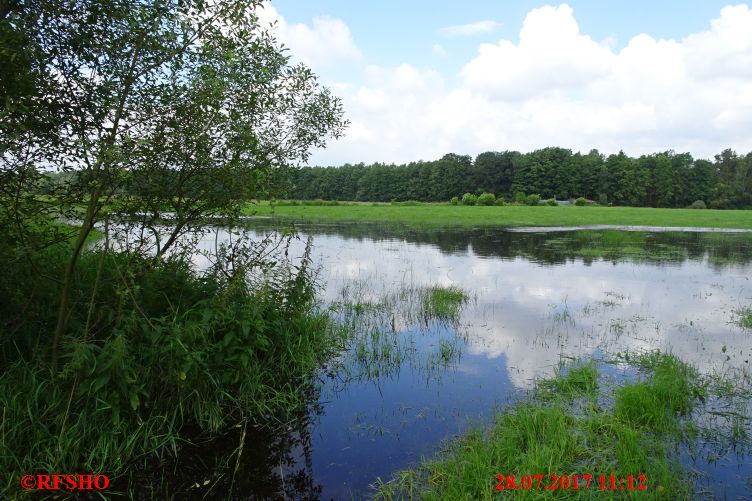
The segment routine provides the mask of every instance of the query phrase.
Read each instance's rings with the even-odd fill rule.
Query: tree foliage
[[[694,158],[688,153],[665,152],[633,158],[622,152],[605,156],[596,150],[584,154],[561,148],[546,148],[523,154],[513,151],[480,153],[472,162],[469,157],[449,153],[437,161],[423,161],[400,165],[371,164],[346,165],[339,167],[308,167],[292,170],[292,186],[288,194],[290,198],[374,201],[411,200],[444,202],[467,193],[478,195],[486,192],[525,204],[526,193],[540,194],[543,198],[596,200],[603,204],[657,207],[685,207],[697,200],[704,200],[711,208],[743,208],[752,206],[752,152],[743,157],[728,149],[716,156],[714,162]]]
[[[54,345],[65,330],[71,281],[85,241],[108,209],[129,217],[141,231],[150,229],[160,257],[209,216],[233,217],[249,199],[269,196],[283,184],[279,173],[294,164],[306,161],[312,148],[323,146],[327,138],[339,136],[346,125],[340,101],[319,85],[314,74],[303,65],[293,65],[270,31],[260,26],[257,15],[262,0],[207,2],[200,0],[47,0],[3,3],[0,26],[0,57],[15,73],[2,73],[0,95],[3,99],[0,133],[0,174],[3,223],[18,221],[18,240],[52,219],[48,218],[83,206],[82,222],[64,276]],[[77,172],[63,182],[48,184],[46,203],[40,203],[42,172]],[[158,235],[159,222],[167,212],[174,223],[167,235]],[[28,224],[33,214],[41,214],[35,224]]]

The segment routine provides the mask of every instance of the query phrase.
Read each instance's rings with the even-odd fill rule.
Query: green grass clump
[[[642,362],[647,374],[638,382],[625,384],[616,389],[613,409],[603,408],[596,397],[588,399],[583,404],[568,397],[575,395],[597,396],[597,376],[595,364],[578,364],[558,373],[554,379],[539,382],[538,389],[530,400],[518,402],[499,414],[490,430],[475,429],[449,444],[436,458],[425,460],[415,468],[399,473],[389,482],[378,481],[374,487],[376,499],[469,500],[511,499],[552,499],[552,494],[565,499],[689,499],[693,497],[693,483],[681,469],[677,448],[682,435],[674,432],[681,429],[682,417],[692,406],[697,390],[696,372],[672,356],[651,354]],[[518,490],[499,492],[496,488],[498,474],[515,476],[517,485],[521,485],[522,475],[542,474],[546,483],[551,475],[593,475],[594,479],[588,490],[560,490],[554,493],[542,489]],[[598,475],[613,475],[620,479],[641,474],[647,476],[647,490],[600,491]],[[647,402],[651,409],[648,413],[637,412],[634,396],[657,395]],[[682,391],[686,397],[666,397],[672,391]]]
[[[752,329],[752,307],[746,307],[736,311],[737,317],[736,323],[741,327],[747,329]]]
[[[468,294],[460,288],[454,286],[446,287],[434,286],[425,290],[422,301],[424,316],[429,319],[434,318],[442,320],[457,320],[462,307],[466,304],[469,299]]]
[[[556,368],[555,377],[550,379],[540,381],[536,387],[542,392],[542,396],[558,395],[568,397],[578,396],[583,395],[592,397],[597,393],[598,385],[598,371],[594,362],[588,363],[579,363],[566,368],[566,372],[559,368]]]
[[[651,376],[647,379],[616,389],[614,413],[624,420],[662,432],[670,432],[676,428],[678,416],[685,415],[691,409],[694,398],[702,396],[702,389],[692,384],[698,376],[695,370],[672,356],[659,353],[655,353],[641,357],[639,364],[651,370]]]

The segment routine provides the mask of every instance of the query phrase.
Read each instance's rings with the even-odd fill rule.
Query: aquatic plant
[[[752,329],[752,307],[746,307],[738,309],[735,313],[736,317],[736,323],[743,328],[748,329]]]
[[[594,366],[588,363],[575,364],[569,371],[557,373],[553,380],[540,381],[532,399],[518,402],[497,415],[494,425],[489,431],[478,427],[459,438],[449,442],[435,458],[422,461],[416,468],[397,473],[390,481],[378,480],[373,486],[375,499],[496,499],[500,485],[503,491],[509,486],[522,486],[523,475],[538,476],[550,483],[550,476],[592,475],[594,479],[601,475],[624,479],[632,475],[637,486],[637,475],[644,474],[645,491],[616,488],[621,496],[628,499],[644,499],[646,491],[659,499],[686,499],[692,497],[693,485],[681,468],[675,447],[681,438],[682,418],[696,401],[697,389],[701,384],[695,371],[670,355],[649,353],[644,362],[645,378],[635,383],[625,383],[616,390],[616,402],[613,409],[603,408],[600,399],[591,398],[583,405],[571,400],[571,395],[595,393]],[[666,391],[688,390],[684,396],[649,402],[650,409],[644,413],[636,409],[633,397],[643,393],[643,388],[666,397]],[[545,490],[519,488],[513,495],[534,499],[550,499],[551,493]],[[587,492],[562,490],[561,494],[582,495],[587,498],[600,494],[596,479]]]
[[[442,320],[457,320],[460,312],[463,306],[469,299],[468,294],[460,288],[455,286],[445,287],[435,286],[425,289],[422,293],[422,298],[423,314],[425,318],[436,318]]]

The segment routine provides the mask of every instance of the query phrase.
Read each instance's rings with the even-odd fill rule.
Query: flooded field
[[[425,230],[394,225],[348,224],[298,225],[299,237],[288,250],[291,255],[301,254],[307,237],[313,237],[313,260],[319,267],[320,301],[350,334],[338,357],[321,370],[310,388],[310,410],[283,430],[234,429],[221,439],[194,447],[171,473],[172,492],[192,493],[211,485],[238,498],[347,499],[370,496],[369,486],[439,451],[446,440],[490,419],[514,399],[523,399],[539,380],[550,377],[568,361],[595,359],[602,378],[613,382],[636,377],[629,358],[660,349],[697,368],[712,388],[693,417],[700,432],[681,447],[682,464],[693,473],[699,498],[742,499],[749,495],[752,470],[747,457],[750,427],[749,391],[752,332],[746,322],[752,303],[752,237],[748,233],[650,232],[600,230],[510,232],[502,229],[459,229]],[[280,230],[270,221],[252,222],[247,231],[257,238]],[[222,230],[204,239],[207,248],[231,237]]]

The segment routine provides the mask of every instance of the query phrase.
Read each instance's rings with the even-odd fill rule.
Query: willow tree
[[[91,231],[102,219],[105,208],[141,215],[146,226],[168,211],[174,214],[174,231],[158,246],[157,255],[163,255],[181,235],[208,215],[236,216],[242,204],[274,187],[275,173],[287,166],[306,160],[312,148],[324,146],[326,139],[339,136],[346,125],[340,101],[318,83],[314,74],[304,66],[291,64],[290,56],[267,27],[261,26],[256,12],[263,7],[260,0],[218,1],[190,0],[44,0],[5,3],[2,14],[9,42],[17,45],[1,53],[21,55],[36,83],[24,92],[28,113],[55,116],[41,127],[17,118],[18,128],[3,117],[3,171],[79,171],[73,182],[54,197],[61,204],[82,206],[82,222],[62,280],[57,324],[52,341],[52,360],[55,365],[59,341],[66,329],[72,281],[79,257]],[[8,155],[11,151],[32,152],[28,156]]]

